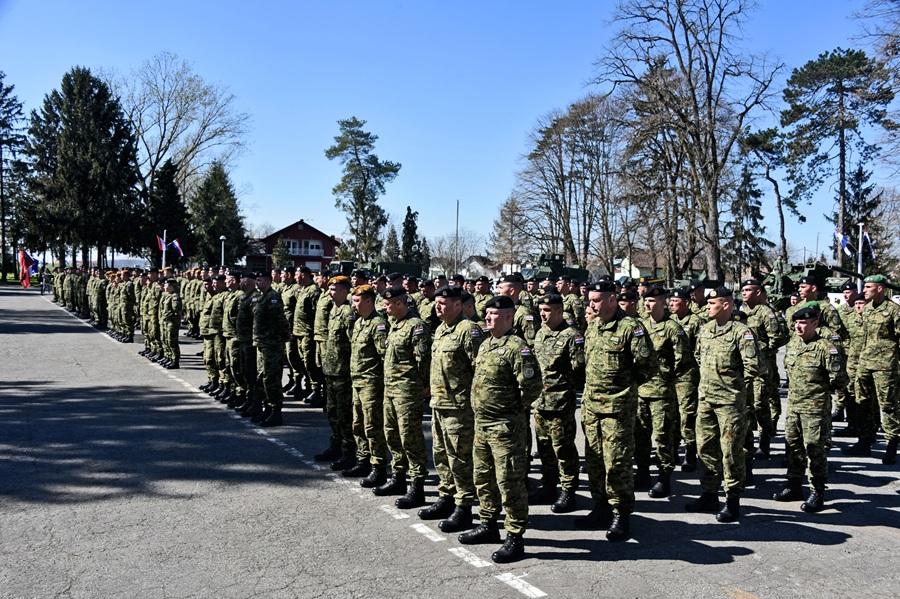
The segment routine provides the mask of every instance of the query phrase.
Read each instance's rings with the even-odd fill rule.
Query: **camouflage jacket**
[[[237,314],[239,305],[241,298],[244,294],[241,290],[237,289],[225,292],[227,294],[223,301],[223,318],[222,333],[225,338],[237,338]]]
[[[898,350],[900,350],[900,306],[888,299],[884,299],[879,305],[869,302],[865,307],[862,314],[862,332],[863,338],[859,356],[859,367],[872,371],[896,371],[898,362]]]
[[[168,323],[176,325],[180,325],[183,309],[182,301],[178,293],[172,293],[164,292],[161,297],[159,308],[159,318],[160,324]]]
[[[790,337],[788,332],[775,310],[767,304],[759,304],[753,308],[749,308],[745,303],[742,309],[747,315],[747,325],[753,332],[756,338],[757,347],[762,357],[774,356],[775,352],[788,341]]]
[[[534,341],[538,326],[533,312],[520,298],[520,302],[516,307],[513,325],[513,334],[519,336],[527,343],[529,347],[533,347]]]
[[[695,355],[696,341],[703,323],[698,315],[692,312],[688,312],[683,318],[673,314],[669,317],[681,326],[687,337],[689,350],[685,357],[686,361],[686,371],[677,378],[679,382],[697,379],[699,373],[698,366]]]
[[[575,407],[577,390],[583,385],[585,364],[584,337],[577,329],[563,323],[553,330],[544,323],[536,334],[534,351],[540,370],[542,385],[541,394],[532,405],[535,410],[558,411]]]
[[[653,376],[657,369],[657,359],[645,329],[638,320],[618,308],[611,320],[604,323],[599,317],[594,319],[587,328],[585,335],[586,377],[582,408],[601,413],[619,413],[636,400],[638,386]]]
[[[790,382],[788,393],[788,409],[799,412],[825,415],[831,411],[831,392],[847,382],[841,349],[829,340],[817,335],[807,343],[798,335],[793,335],[787,345],[784,363]]]
[[[407,398],[422,399],[429,388],[430,352],[430,337],[427,325],[420,318],[407,316],[401,320],[394,322],[387,336],[384,364],[385,395],[401,395]]]
[[[832,305],[828,299],[817,300],[821,313],[819,320],[819,331],[822,336],[826,336],[823,329],[827,326],[828,331],[835,335],[841,340],[847,339],[847,332],[840,317],[836,308]],[[806,301],[800,301],[796,305],[788,307],[785,313],[785,322],[792,322],[792,315],[807,303]]]
[[[252,343],[253,339],[253,298],[259,293],[255,291],[248,292],[238,291],[237,312],[235,318],[235,327],[236,339],[241,343]]]
[[[315,341],[323,342],[327,339],[328,333],[328,321],[333,303],[329,293],[326,291],[320,291],[316,297],[313,333]]]
[[[863,327],[862,328],[863,317],[854,310],[852,314],[844,317],[843,321],[848,332],[848,341],[844,346],[846,354],[846,367],[848,372],[855,371],[864,340]]]
[[[474,363],[479,347],[484,339],[484,334],[479,325],[460,316],[451,326],[441,322],[435,330],[431,349],[430,381],[431,395],[430,407],[440,409],[466,409],[470,407],[470,397],[472,381],[474,374]]]
[[[691,301],[690,306],[691,312],[698,317],[702,324],[705,324],[710,321],[707,309],[705,304],[701,306]]]
[[[375,311],[367,318],[362,318],[358,314],[353,326],[350,337],[351,352],[350,365],[350,374],[354,384],[359,383],[373,384],[376,380],[379,385],[383,383],[384,374],[383,369],[384,357],[387,339],[388,327],[386,319]]]
[[[229,293],[226,289],[218,292],[213,297],[211,310],[209,318],[208,331],[212,334],[222,334],[223,330],[224,310],[224,304]]]
[[[157,283],[151,283],[141,294],[143,304],[141,308],[141,314],[146,318],[151,320],[158,318],[158,312],[159,302],[163,292]],[[117,301],[121,301],[121,293]]]
[[[541,389],[541,377],[539,367],[532,351],[523,339],[511,333],[499,338],[490,336],[481,343],[475,360],[471,394],[471,402],[477,423],[501,423],[525,417],[529,407],[539,396]]]
[[[475,293],[474,295],[475,307],[476,313],[479,320],[484,320],[485,314],[485,306],[487,302],[495,296],[490,293]]]
[[[200,334],[203,336],[214,334],[214,332],[210,330],[209,325],[213,307],[213,300],[216,295],[207,293],[203,302],[200,311],[199,324]]]
[[[715,321],[710,321],[703,326],[698,337],[695,353],[700,369],[699,398],[711,404],[734,405],[744,406],[747,380],[758,377],[760,371],[758,351],[754,333],[745,325],[731,320],[720,328]]]
[[[348,377],[350,373],[351,349],[350,338],[355,315],[349,303],[345,301],[343,305],[332,305],[328,328],[328,336],[325,342],[322,364],[323,373],[328,376]]]
[[[288,337],[288,327],[285,319],[282,301],[279,293],[275,289],[271,288],[264,293],[254,295],[252,299],[253,329],[252,340],[254,346],[259,347],[279,345],[287,341]]]
[[[292,324],[292,333],[296,336],[307,336],[313,334],[316,316],[316,309],[321,290],[317,285],[311,283],[307,285],[298,285],[294,287],[295,301]]]
[[[652,377],[639,386],[638,391],[639,396],[645,398],[674,398],[674,384],[677,379],[685,374],[691,366],[690,351],[690,345],[687,335],[679,324],[666,315],[661,321],[655,322],[650,316],[641,321],[648,334],[657,358],[658,367]]]
[[[284,307],[286,321],[293,327],[295,309],[297,301],[296,292],[298,286],[296,282],[292,282],[288,284],[283,283],[280,292],[279,290]]]

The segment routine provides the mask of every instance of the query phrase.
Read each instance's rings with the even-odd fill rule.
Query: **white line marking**
[[[483,568],[493,565],[489,562],[480,558],[469,550],[461,547],[455,547],[447,550],[451,553],[462,559],[467,563],[477,568]]]
[[[441,536],[430,528],[424,523],[419,523],[409,526],[418,532],[422,534],[427,538],[433,542],[445,541],[446,537]]]
[[[387,504],[382,504],[384,505],[379,506],[379,509],[389,515],[396,520],[404,519],[408,519],[410,516]]]
[[[523,573],[520,577],[510,573],[505,573],[494,576],[495,578],[515,589],[527,597],[538,598],[547,596],[547,594],[541,590],[527,582],[521,579],[528,575]]]
[[[319,464],[313,464],[312,468],[313,467],[315,470],[322,471],[320,470],[325,470],[325,467]]]

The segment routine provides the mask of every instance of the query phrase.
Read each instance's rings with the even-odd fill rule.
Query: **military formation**
[[[369,280],[364,270],[341,277],[290,267],[255,273],[216,268],[143,272],[59,269],[52,280],[54,299],[123,342],[133,342],[136,326],[144,336],[144,356],[166,368],[180,368],[179,336],[202,340],[207,382],[200,388],[264,428],[282,425],[285,400],[324,410],[331,431],[328,445],[315,457],[379,496],[395,496],[398,509],[413,509],[464,544],[501,543],[500,513],[507,536],[491,558],[501,564],[522,559],[530,505],[547,504],[556,515],[575,511],[579,479],[585,474],[592,502],[590,512],[573,522],[581,530],[605,530],[608,541],[628,540],[637,490],[661,499],[673,494],[673,471],[698,472],[701,495],[687,505],[688,511],[712,513],[719,522],[739,522],[741,494],[753,484],[753,460],[768,460],[782,414],[781,387],[788,386],[784,424],[786,485],[772,495],[776,501],[797,502],[809,514],[824,509],[833,422],[845,420],[858,441],[842,450],[851,456],[870,457],[880,427],[887,442],[881,462],[894,465],[900,433],[900,307],[886,296],[886,279],[880,275],[866,277],[862,294],[848,283],[839,309],[822,296],[819,280],[801,279],[796,299],[784,314],[772,306],[759,279],[742,280],[736,292],[724,287],[709,289],[699,282],[669,290],[650,280],[579,283],[565,277],[526,281],[519,273],[468,280],[458,275],[427,280],[392,273]],[[437,498],[428,505],[424,487],[429,458],[422,427],[426,408],[431,411],[432,461],[438,477]],[[541,482],[529,490],[528,471],[534,458],[540,462]],[[783,350],[784,383],[775,357]],[[578,426],[583,430],[584,447],[576,444]]]

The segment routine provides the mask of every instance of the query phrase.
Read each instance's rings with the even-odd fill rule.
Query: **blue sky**
[[[404,165],[398,178],[389,186],[383,204],[398,224],[408,204],[420,212],[420,229],[429,238],[452,232],[455,202],[461,202],[461,226],[487,236],[499,205],[509,194],[529,132],[541,114],[565,106],[590,90],[592,64],[612,35],[610,0],[554,2],[528,0],[488,2],[367,1],[293,2],[133,2],[0,0],[0,67],[30,112],[74,64],[125,73],[164,49],[187,59],[206,80],[227,86],[237,96],[237,108],[252,115],[247,151],[237,159],[232,175],[249,222],[282,226],[301,218],[330,233],[343,234],[345,219],[335,208],[330,190],[340,177],[340,167],[323,156],[337,130],[336,120],[354,115],[368,121],[368,129],[380,136],[376,153]],[[782,82],[793,68],[836,46],[852,47],[860,25],[851,17],[861,1],[762,0],[745,28],[745,47],[774,56],[787,64]],[[792,246],[814,248],[818,232],[822,248],[828,243],[833,231],[822,215],[830,210],[833,192],[826,190],[809,210],[808,225],[788,224]],[[773,216],[766,223],[774,236],[777,226]]]

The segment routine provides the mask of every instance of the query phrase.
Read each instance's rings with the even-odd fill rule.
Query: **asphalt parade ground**
[[[711,514],[687,514],[683,506],[700,493],[696,474],[677,471],[671,499],[653,499],[639,491],[630,542],[608,543],[603,532],[577,532],[572,521],[591,507],[583,474],[577,513],[556,516],[545,506],[532,506],[524,561],[504,566],[493,565],[489,556],[499,545],[465,546],[414,513],[393,508],[393,498],[379,498],[311,460],[328,443],[327,423],[322,411],[287,402],[284,427],[262,430],[196,389],[205,379],[196,341],[182,338],[182,369],[169,372],[137,355],[143,343],[120,344],[33,290],[0,287],[0,597],[178,597],[431,598],[562,597],[897,598],[900,594],[900,484],[897,467],[881,465],[882,439],[872,458],[845,458],[837,449],[851,442],[835,424],[835,447],[829,455],[828,509],[818,514],[804,514],[797,503],[776,503],[770,499],[784,481],[782,436],[773,445],[773,459],[756,462],[756,485],[745,491],[741,524],[717,524]],[[436,476],[426,483],[430,502],[436,497]],[[429,439],[430,419],[422,423]],[[537,482],[537,461],[530,476]]]

